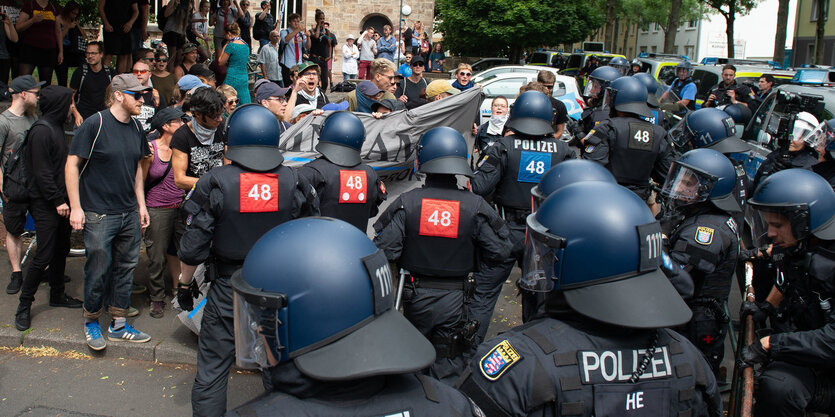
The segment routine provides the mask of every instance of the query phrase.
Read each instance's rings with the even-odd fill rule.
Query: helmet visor
[[[260,307],[250,303],[240,293],[235,292],[233,299],[233,306],[234,316],[236,361],[238,366],[245,369],[262,369],[277,365],[281,359],[281,352],[275,349],[278,345],[278,334],[277,330],[279,327],[278,310]]]
[[[599,98],[602,94],[605,87],[607,83],[600,80],[594,78],[590,78],[586,84],[583,95],[585,97],[595,98]]]
[[[662,189],[662,195],[683,205],[692,204],[708,200],[710,193],[716,182],[716,177],[712,177],[675,161],[672,166]]]
[[[535,218],[535,213],[528,216],[524,256],[522,266],[522,274],[518,284],[520,289],[533,292],[549,292],[553,290],[557,279],[557,267],[564,245],[564,239],[549,233]]]
[[[823,122],[810,131],[806,131],[800,139],[804,141],[808,146],[814,149],[818,148],[820,146],[826,142],[828,136],[827,132],[829,129],[827,122]]]
[[[694,137],[692,132],[687,125],[686,118],[682,118],[679,122],[674,125],[668,132],[668,138],[670,142],[674,144],[677,149],[682,152],[692,149],[692,145],[691,142]]]
[[[749,201],[748,209],[753,210],[752,216],[754,228],[754,236],[758,247],[765,247],[771,244],[783,245],[790,241],[802,240],[810,236],[810,219],[808,206],[803,204],[762,205]],[[768,231],[772,232],[770,237]]]

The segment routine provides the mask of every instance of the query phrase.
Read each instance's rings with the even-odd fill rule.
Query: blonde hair
[[[225,84],[223,84],[216,88],[216,89],[222,96],[223,94],[224,99],[228,99],[230,97],[237,97],[237,90],[235,90],[232,86]]]
[[[473,70],[471,65],[466,63],[460,63],[457,68],[456,71],[456,73],[462,70],[462,69],[466,69],[472,72]]]
[[[381,74],[386,71],[390,70],[394,71],[395,69],[393,63],[387,59],[383,58],[378,58],[373,60],[370,66],[369,70],[372,77],[377,74]]]
[[[239,25],[235,22],[232,23],[227,25],[224,27],[225,33],[229,33],[239,37],[240,33],[240,29]]]

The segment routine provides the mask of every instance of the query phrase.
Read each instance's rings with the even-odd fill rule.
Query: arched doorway
[[[391,21],[384,15],[380,14],[370,14],[365,16],[361,22],[359,30],[360,36],[363,34],[365,29],[369,27],[373,27],[376,33],[383,34],[383,27],[386,25],[392,25]]]

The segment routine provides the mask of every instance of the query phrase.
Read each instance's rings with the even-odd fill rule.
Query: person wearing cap
[[[203,83],[213,88],[217,87],[216,73],[209,68],[202,64],[197,63],[191,66],[189,70],[188,74],[196,76]],[[221,85],[223,83],[221,79],[220,81]]]
[[[167,265],[172,277],[179,276],[179,264],[176,254],[185,226],[179,214],[184,192],[176,186],[171,166],[172,149],[170,145],[173,134],[182,126],[184,113],[176,107],[168,107],[157,112],[149,121],[150,128],[159,132],[159,137],[150,142],[152,149],[152,158],[143,159],[141,163],[145,185],[146,203],[150,219],[150,225],[145,231],[143,237],[149,261],[148,268],[148,289],[151,300],[150,317],[163,318],[165,303],[165,287],[164,272]],[[173,253],[169,247],[172,240],[174,244]],[[176,288],[176,280],[172,287]]]
[[[388,89],[391,87],[395,80],[394,64],[390,61],[385,59],[374,59],[368,68],[369,75],[369,79],[377,88],[384,92],[381,99],[397,99]],[[357,89],[347,94],[345,99],[349,102],[349,111],[358,111]],[[362,72],[360,76],[362,79]]]
[[[429,102],[436,101],[459,93],[461,91],[456,88],[451,86],[447,80],[433,80],[426,88],[426,97]],[[418,58],[417,55],[413,60]]]
[[[261,45],[258,55],[257,61],[260,65],[261,73],[261,77],[281,86],[283,81],[281,67],[279,61],[280,33],[276,30],[271,30],[268,36],[269,42]]]
[[[197,265],[207,263],[206,277],[211,283],[206,299],[200,331],[197,358],[197,371],[191,395],[193,416],[219,416],[226,412],[226,387],[230,369],[235,359],[235,345],[231,277],[241,266],[249,250],[266,231],[288,220],[309,215],[318,215],[318,201],[311,187],[290,167],[283,165],[284,158],[278,147],[279,137],[279,123],[265,107],[249,104],[236,109],[224,125],[227,130],[228,146],[225,156],[231,163],[211,170],[201,177],[183,204],[183,211],[187,214],[186,227],[178,252],[181,273],[177,287],[177,299],[180,307],[187,312],[193,310],[197,287],[193,275]]]
[[[173,135],[170,146],[173,150],[171,162],[175,183],[182,190],[190,190],[200,177],[212,169],[221,166],[223,162],[225,139],[219,130],[225,105],[222,95],[212,88],[208,87],[197,87],[190,97],[189,106],[193,116],[192,120],[182,125]]]
[[[290,124],[294,124],[311,113],[317,114],[314,112],[318,111],[320,115],[323,110],[314,108],[311,104],[303,104],[294,107],[291,114]]]
[[[320,109],[330,102],[323,89],[319,87],[321,67],[313,62],[306,61],[298,65],[298,72],[299,76],[294,85],[293,90],[288,100],[289,106],[294,107],[301,104],[311,104]]]
[[[66,295],[64,279],[66,259],[69,252],[71,227],[68,220],[69,209],[64,178],[64,169],[68,147],[63,132],[63,126],[72,105],[72,90],[59,86],[47,86],[42,90],[38,105],[44,116],[30,128],[25,148],[24,165],[32,180],[29,195],[28,209],[35,223],[37,248],[30,261],[19,298],[20,302],[15,317],[15,325],[18,330],[25,331],[30,327],[31,305],[38,287],[43,280],[50,283],[49,306],[81,309],[82,301]]]
[[[358,70],[359,51],[357,47],[354,43],[356,38],[351,34],[346,35],[346,44],[342,46],[342,53],[343,59],[342,64],[343,82],[348,80],[357,78]]]
[[[38,103],[39,89],[45,82],[38,82],[30,75],[22,75],[12,80],[9,86],[12,102],[10,106],[0,114],[0,136],[2,156],[0,156],[0,190],[2,190],[3,174],[7,161],[14,150],[18,149],[30,127],[38,120],[36,113]],[[3,219],[6,231],[6,250],[11,266],[11,272],[10,281],[6,289],[7,294],[15,294],[20,290],[23,280],[21,267],[22,247],[23,243],[21,238],[26,220],[27,202],[13,202],[3,195]]]
[[[279,122],[279,135],[292,125],[288,122],[292,118],[292,112],[293,108],[290,108],[286,94],[291,89],[280,87],[276,83],[266,82],[256,88],[256,103],[261,105],[269,110]]]
[[[462,135],[450,127],[438,127],[429,130],[422,136],[417,148],[417,171],[426,175],[425,186],[402,194],[391,204],[374,225],[376,245],[384,251],[389,262],[395,263],[401,270],[401,278],[406,280],[401,294],[405,316],[436,348],[436,360],[425,373],[451,385],[465,367],[464,356],[474,348],[479,323],[470,314],[468,306],[472,301],[473,285],[469,278],[470,274],[489,265],[500,264],[509,256],[512,245],[509,228],[483,198],[457,186],[456,175],[473,176],[467,158],[469,149]]]
[[[531,212],[531,189],[551,167],[577,157],[574,151],[564,142],[553,136],[553,108],[547,96],[539,91],[526,91],[519,95],[510,110],[509,117],[503,128],[512,133],[501,137],[497,142],[485,149],[471,182],[473,192],[484,197],[491,196],[500,214],[509,224],[513,249],[510,255],[500,263],[479,272],[475,292],[475,301],[470,307],[474,317],[480,324],[476,341],[481,342],[485,336],[498,297],[515,264],[522,265],[525,236],[525,219]]]
[[[99,323],[105,301],[110,303],[108,311],[112,318],[107,334],[108,340],[140,343],[149,341],[151,336],[130,326],[125,319],[129,308],[134,273],[139,257],[141,229],[149,226],[149,218],[145,202],[144,179],[140,161],[151,154],[140,123],[132,117],[140,113],[143,100],[141,94],[147,90],[133,74],[121,74],[114,77],[108,88],[110,107],[86,119],[78,129],[70,146],[65,172],[70,211],[69,218],[73,230],[84,230],[84,242],[87,254],[84,270],[84,331],[88,346],[94,350],[102,350],[107,346]]]
[[[578,415],[722,416],[722,400],[715,379],[703,357],[692,343],[669,328],[689,322],[692,313],[661,269],[661,227],[643,201],[624,187],[611,183],[598,181],[566,185],[547,197],[537,211],[526,219],[528,237],[519,288],[542,293],[546,296],[538,317],[479,345],[459,383],[459,388],[490,416]]]
[[[674,157],[672,147],[665,138],[667,132],[661,127],[646,121],[640,117],[650,118],[652,114],[647,104],[647,90],[644,84],[632,76],[617,78],[609,84],[604,94],[603,109],[608,109],[611,117],[595,125],[582,140],[582,157],[602,164],[612,172],[619,184],[625,186],[647,201],[647,204],[654,207],[656,203],[650,180],[663,185]]]
[[[365,129],[361,121],[353,113],[341,111],[330,114],[323,123],[315,149],[322,155],[298,169],[299,176],[305,178],[315,189],[320,200],[321,215],[337,218],[346,221],[365,233],[369,219],[377,215],[379,206],[386,198],[386,188],[374,170],[362,161],[360,154],[365,137]]]
[[[199,56],[198,45],[194,43],[190,43],[185,45],[184,46],[182,52],[182,61],[175,67],[173,72],[178,79],[182,78],[185,74],[190,74],[190,70],[197,62]]]
[[[372,111],[371,107],[374,102],[381,99],[381,98],[385,92],[377,87],[374,83],[366,80],[359,83],[356,90],[357,106],[356,112],[371,113]]]
[[[69,85],[75,92],[74,100],[77,110],[84,120],[107,107],[105,103],[106,89],[116,74],[114,70],[102,63],[102,59],[104,50],[102,42],[94,41],[88,43],[86,47],[86,62],[74,72]]]
[[[427,103],[426,96],[426,90],[429,84],[423,76],[425,69],[425,62],[422,56],[418,55],[411,59],[411,75],[403,79],[394,94],[398,99],[405,104],[406,108],[413,109]]]
[[[457,390],[419,373],[421,369],[431,364],[435,356],[434,347],[395,308],[391,275],[384,253],[373,244],[363,232],[340,220],[324,217],[293,220],[282,224],[265,234],[252,248],[241,271],[232,278],[236,306],[244,306],[235,313],[235,332],[243,341],[235,346],[238,363],[248,368],[262,368],[268,392],[229,412],[227,416],[328,416],[332,417],[365,416],[484,416],[481,410]],[[315,263],[304,260],[311,253],[329,253]]]
[[[406,109],[406,106],[402,102],[398,100],[386,99],[382,99],[371,104],[371,112],[372,116],[378,119],[382,118],[386,114],[388,114],[392,112]]]
[[[771,290],[763,303],[745,302],[740,317],[741,321],[750,314],[760,327],[766,327],[766,320],[770,319],[773,327],[780,322],[786,331],[765,336],[759,335],[752,344],[743,348],[737,364],[742,367],[762,365],[757,374],[758,390],[755,394],[754,416],[800,416],[815,412],[830,415],[835,407],[835,391],[831,382],[835,373],[830,365],[834,360],[832,347],[835,343],[835,318],[831,303],[835,295],[835,194],[825,179],[807,170],[794,168],[781,171],[764,179],[748,201],[749,206],[755,209],[760,221],[768,226],[765,238],[759,244],[772,244],[770,259],[780,271],[780,277],[772,283]]]

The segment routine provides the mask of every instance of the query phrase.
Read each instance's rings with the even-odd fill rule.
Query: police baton
[[[753,393],[754,389],[753,367],[750,366],[743,369],[742,401],[741,416],[746,417],[752,416]],[[751,261],[745,263],[745,286],[746,292],[744,301],[755,302],[755,296],[752,282],[753,280],[753,267]],[[749,346],[754,343],[754,322],[752,314],[746,317],[745,334],[745,345]]]
[[[405,268],[400,268],[400,279],[398,284],[396,300],[395,305],[395,310],[400,310],[402,296],[404,285],[406,278],[410,276],[410,272],[404,269]]]

